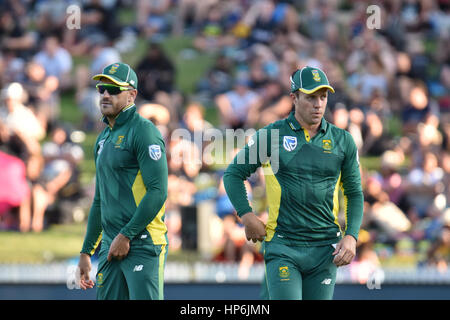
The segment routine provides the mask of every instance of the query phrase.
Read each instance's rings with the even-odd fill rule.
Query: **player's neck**
[[[309,135],[311,138],[315,136],[317,133],[321,124],[321,122],[320,122],[316,124],[309,124],[302,119],[302,118],[297,115],[296,114],[296,118],[299,123],[303,129],[307,130]]]

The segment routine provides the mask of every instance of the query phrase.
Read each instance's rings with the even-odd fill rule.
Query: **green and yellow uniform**
[[[158,129],[150,121],[138,115],[134,104],[123,109],[118,115],[112,128],[108,125],[97,138],[94,151],[96,170],[96,180],[95,195],[88,219],[87,232],[81,252],[92,255],[101,239],[101,245],[97,275],[97,298],[102,299],[163,299],[163,273],[167,250],[167,231],[164,221],[165,201],[167,197],[167,186],[168,172],[164,142]],[[109,246],[119,232],[130,239],[130,250],[126,259],[107,261]],[[109,123],[104,116],[104,122]]]
[[[277,121],[258,131],[238,154],[225,172],[224,183],[227,193],[239,216],[252,211],[250,207],[243,182],[261,166],[264,171],[269,212],[269,217],[266,225],[265,252],[266,274],[269,296],[274,299],[332,299],[336,274],[336,267],[333,263],[333,246],[342,238],[343,234],[357,238],[362,219],[363,199],[357,150],[356,146],[350,134],[323,119],[316,135],[311,139],[307,130],[302,128],[292,111],[288,118]],[[338,221],[339,204],[338,197],[340,188],[344,194],[346,226],[343,231]]]

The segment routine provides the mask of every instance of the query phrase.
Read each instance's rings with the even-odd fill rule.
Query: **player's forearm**
[[[94,253],[97,246],[101,238],[102,231],[101,220],[101,214],[100,205],[99,201],[94,201],[90,210],[88,219],[86,235],[84,241],[82,248],[81,253],[85,253],[91,255]]]
[[[163,207],[165,202],[167,198],[167,188],[155,188],[148,189],[145,195],[142,199],[137,208],[135,213],[130,221],[119,232],[131,240],[137,235],[145,229],[155,218]]]
[[[223,180],[225,189],[227,193],[228,197],[233,205],[237,213],[240,217],[248,212],[252,212],[252,208],[250,207],[245,186],[244,181],[246,178],[241,175],[237,173],[237,168],[233,167],[237,165],[230,165],[224,175]]]
[[[345,195],[347,199],[346,230],[345,235],[352,235],[357,241],[359,232],[363,217],[363,209],[364,201],[362,192],[358,192],[354,193]]]

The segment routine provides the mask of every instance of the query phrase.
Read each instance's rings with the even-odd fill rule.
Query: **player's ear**
[[[137,89],[132,89],[134,90],[130,90],[129,93],[129,99],[128,104],[133,103],[135,100],[137,96]]]

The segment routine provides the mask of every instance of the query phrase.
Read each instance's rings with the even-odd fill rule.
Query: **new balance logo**
[[[143,270],[143,265],[136,265],[133,270],[133,272],[138,272]]]
[[[333,279],[327,278],[325,279],[320,283],[326,285],[330,285],[332,280]]]

